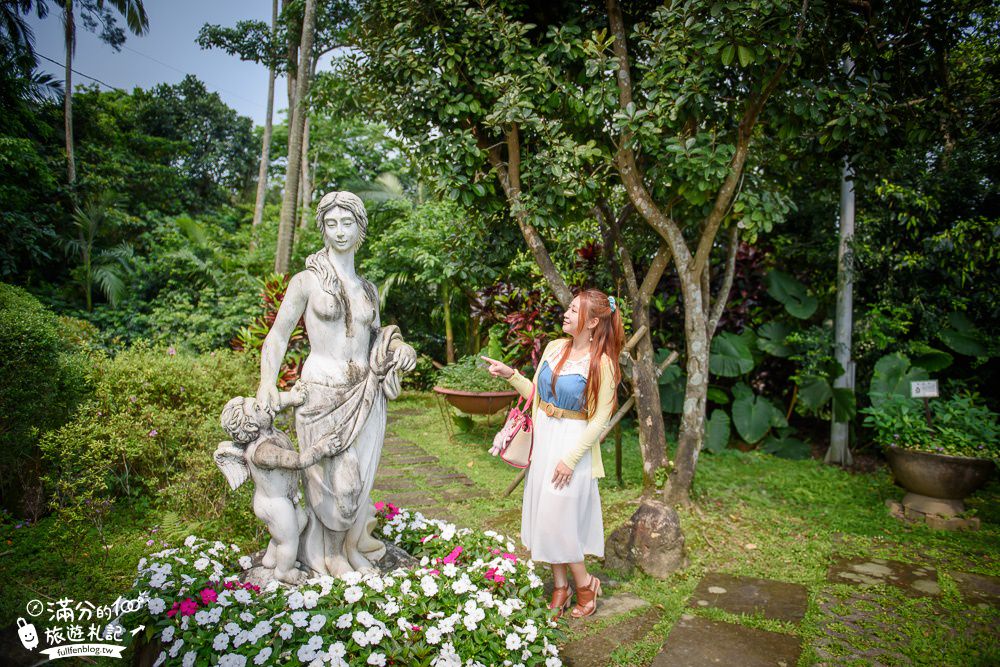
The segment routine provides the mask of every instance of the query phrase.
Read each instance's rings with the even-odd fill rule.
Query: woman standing
[[[616,405],[616,388],[622,375],[617,361],[624,342],[624,329],[614,298],[596,290],[585,290],[576,296],[563,317],[563,331],[572,337],[547,344],[532,380],[499,361],[484,357],[493,375],[505,378],[525,399],[533,395],[534,444],[531,464],[526,475],[522,513],[521,539],[535,561],[551,563],[555,587],[550,607],[560,614],[569,606],[568,570],[573,573],[577,594],[572,616],[577,619],[594,613],[601,590],[600,580],[587,572],[584,560],[586,554],[604,557],[604,533],[597,479],[605,476],[598,438],[608,422]]]

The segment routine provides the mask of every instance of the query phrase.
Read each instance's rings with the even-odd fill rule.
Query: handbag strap
[[[532,382],[532,388],[528,398],[526,400],[524,408],[520,408],[521,402],[526,399],[523,396],[519,395],[518,399],[514,407],[518,409],[523,412],[530,409],[533,404],[532,403],[535,391],[535,386]]]

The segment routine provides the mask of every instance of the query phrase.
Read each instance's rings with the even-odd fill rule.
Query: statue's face
[[[356,248],[361,236],[361,229],[351,212],[345,208],[333,207],[325,213],[323,219],[323,235],[325,244],[339,252],[345,252]]]

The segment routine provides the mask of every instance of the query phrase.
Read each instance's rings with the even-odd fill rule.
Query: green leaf
[[[774,298],[785,306],[786,311],[793,316],[800,319],[807,319],[815,312],[817,305],[816,298],[808,294],[806,287],[799,281],[790,275],[780,271],[772,270],[765,279],[768,293]]]
[[[809,444],[796,438],[790,437],[778,438],[771,436],[764,441],[761,451],[783,458],[797,460],[801,460],[811,458],[811,448]]]
[[[912,361],[913,365],[924,369],[930,372],[934,372],[942,370],[948,367],[953,363],[954,357],[947,352],[933,348],[925,344],[915,344],[911,346]]]
[[[950,328],[941,330],[938,335],[943,342],[954,351],[967,356],[988,356],[988,350],[985,339],[982,334],[968,318],[963,313],[951,313],[948,317]]]
[[[733,61],[735,53],[735,45],[729,44],[722,49],[721,54],[721,61],[724,66],[729,66]]]
[[[784,358],[788,357],[793,351],[791,347],[785,344],[786,339],[792,330],[791,326],[785,323],[778,321],[773,321],[763,324],[758,330],[758,336],[757,345],[759,349],[773,356]]]
[[[926,370],[918,367],[912,367],[909,359],[904,355],[897,353],[882,356],[876,363],[869,391],[869,397],[873,406],[877,407],[885,400],[876,394],[898,394],[909,398],[910,392],[910,382],[929,379]]]
[[[751,393],[749,397],[745,395],[733,402],[732,409],[732,419],[737,431],[747,444],[753,444],[761,440],[768,432],[772,426],[783,426],[787,424],[781,412],[766,398]]]
[[[838,422],[849,422],[853,420],[856,415],[857,410],[856,403],[856,395],[852,389],[841,387],[836,387],[832,389],[832,407],[834,420]]]
[[[667,367],[662,375],[658,379],[660,386],[660,400],[662,410],[670,414],[681,414],[683,407],[685,389],[685,383],[683,371],[677,365],[672,365]]]
[[[718,409],[714,409],[710,418],[706,423],[705,448],[712,453],[718,453],[724,450],[727,446],[729,442],[731,433],[731,423],[728,415],[724,410]]]
[[[717,404],[724,405],[728,404],[730,401],[728,394],[722,388],[710,386],[707,391],[707,398],[708,400]]]
[[[745,67],[752,63],[754,58],[753,51],[748,47],[739,44],[738,49],[738,55],[741,66]]]
[[[753,354],[743,338],[729,332],[723,332],[714,338],[711,345],[711,351],[709,363],[710,372],[716,376],[729,377],[738,377],[752,370],[754,366]]]
[[[798,394],[799,400],[808,410],[815,411],[822,407],[832,398],[833,394],[831,386],[826,378],[817,376],[803,376],[799,382],[799,389]]]

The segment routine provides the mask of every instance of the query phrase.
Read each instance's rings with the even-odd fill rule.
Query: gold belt
[[[569,410],[560,408],[549,402],[539,399],[538,408],[551,418],[566,419],[587,420],[588,418],[586,413],[579,411]]]

